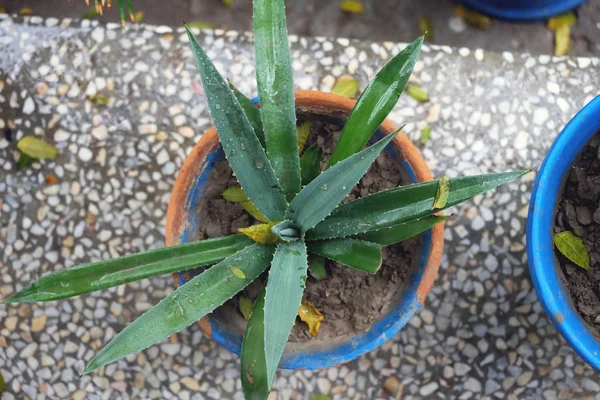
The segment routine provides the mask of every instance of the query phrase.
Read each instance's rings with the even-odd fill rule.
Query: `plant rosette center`
[[[279,239],[285,242],[292,242],[297,240],[301,238],[302,236],[300,229],[291,221],[285,220],[280,223],[276,225],[271,228],[271,232]]]

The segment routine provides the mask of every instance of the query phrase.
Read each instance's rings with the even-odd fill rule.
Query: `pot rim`
[[[443,250],[444,234],[443,224],[438,224],[431,229],[431,237],[426,262],[416,288],[409,290],[408,283],[405,289],[408,295],[414,297],[411,303],[402,308],[405,312],[397,316],[393,323],[388,323],[378,337],[368,343],[357,343],[354,338],[347,343],[351,348],[344,348],[344,352],[336,351],[331,354],[320,354],[317,360],[312,360],[311,355],[293,354],[283,361],[279,368],[300,369],[298,368],[311,369],[324,368],[352,360],[364,353],[380,346],[402,328],[423,304],[428,293],[432,287],[438,271]],[[178,244],[187,224],[186,209],[188,194],[194,182],[194,178],[207,156],[218,147],[218,135],[213,125],[203,135],[186,159],[179,173],[172,192],[167,213],[166,230],[166,246]],[[299,90],[295,92],[297,108],[324,115],[339,114],[347,117],[357,101],[339,95],[317,91]],[[400,159],[410,166],[412,178],[419,182],[432,180],[432,174],[418,150],[401,131],[391,142]],[[202,331],[235,353],[238,349],[212,327],[207,315],[199,321]],[[397,130],[397,126],[386,118],[377,131],[386,135]],[[179,286],[178,274],[173,274],[175,282]],[[392,315],[395,310],[391,310],[387,315]],[[330,348],[334,350],[344,345]]]
[[[547,19],[553,16],[567,12],[582,4],[588,0],[552,0],[545,4],[537,2],[532,2],[528,5],[528,1],[515,1],[512,7],[511,6],[494,4],[491,0],[461,0],[459,1],[470,7],[481,11],[487,14],[506,20],[519,20],[523,21],[543,19]]]
[[[600,96],[597,96],[578,112],[563,129],[552,145],[546,156],[535,181],[530,202],[527,230],[527,251],[530,272],[536,291],[544,309],[553,323],[567,341],[583,359],[600,373],[600,339],[594,335],[573,304],[570,295],[560,279],[561,273],[560,265],[554,254],[552,238],[557,200],[564,180],[576,157],[594,134],[600,130]]]

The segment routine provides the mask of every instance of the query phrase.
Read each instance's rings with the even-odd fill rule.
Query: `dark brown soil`
[[[316,339],[328,339],[352,334],[368,330],[372,324],[385,314],[400,296],[414,265],[419,238],[414,238],[399,244],[386,247],[383,252],[382,268],[375,275],[356,270],[335,262],[326,263],[327,278],[320,282],[309,276],[305,292],[305,299],[311,302],[318,308],[325,318]],[[238,184],[227,163],[223,162],[218,164],[218,170],[209,181],[210,188],[207,203],[200,215],[200,238],[214,237],[236,233],[238,228],[257,223],[239,205],[230,203],[222,199],[219,195],[227,188]],[[402,177],[400,167],[396,161],[386,154],[381,154],[345,201],[350,200],[407,183]],[[339,126],[311,118],[311,134],[305,148],[316,142],[325,150],[324,167],[341,132]],[[312,339],[305,324],[299,320],[288,339],[292,342],[304,342]],[[255,298],[262,287],[263,280],[259,279],[243,291],[243,296]],[[237,309],[238,297],[228,302]],[[306,120],[306,116],[298,116],[299,124]]]
[[[588,143],[573,164],[571,173],[564,185],[564,191],[558,205],[555,223],[555,233],[569,230],[582,239],[589,253],[591,268],[587,271],[573,264],[557,251],[555,251],[559,260],[564,274],[563,279],[576,307],[583,319],[595,329],[600,337],[600,194],[600,131]]]

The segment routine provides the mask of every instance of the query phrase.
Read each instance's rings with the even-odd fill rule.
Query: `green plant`
[[[149,277],[212,265],[156,305],[123,330],[94,357],[83,372],[89,373],[113,361],[146,348],[191,324],[216,309],[268,269],[268,281],[254,303],[243,340],[241,359],[243,389],[247,399],[266,399],[289,334],[296,319],[307,277],[308,254],[314,255],[314,275],[322,275],[322,256],[369,273],[375,273],[381,265],[381,247],[405,240],[447,219],[438,212],[524,175],[524,171],[456,178],[397,187],[339,205],[376,158],[395,136],[396,132],[362,149],[396,103],[409,78],[419,54],[424,38],[418,38],[390,61],[365,89],[348,119],[326,170],[321,172],[319,166],[324,152],[316,146],[309,147],[300,158],[299,152],[292,75],[283,0],[254,0],[254,24],[260,111],[238,91],[229,87],[186,26],[211,113],[224,153],[242,188],[229,194],[239,202],[250,201],[270,224],[253,227],[262,239],[255,241],[242,234],[190,243],[81,266],[45,275],[4,302],[11,303],[57,300]]]

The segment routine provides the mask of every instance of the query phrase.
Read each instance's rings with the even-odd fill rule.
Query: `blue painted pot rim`
[[[600,373],[600,339],[594,336],[586,322],[582,319],[572,303],[570,295],[562,283],[560,266],[555,256],[552,241],[552,234],[558,198],[561,192],[562,184],[568,175],[572,164],[587,142],[600,128],[600,96],[597,96],[581,110],[563,129],[552,145],[541,167],[534,184],[530,205],[527,229],[527,250],[530,272],[536,291],[544,309],[554,324],[566,340],[583,359]]]
[[[432,283],[436,275],[443,244],[439,239],[443,234],[443,227],[439,225],[437,233],[438,244],[433,251],[432,229],[423,233],[420,248],[417,254],[418,262],[413,273],[402,290],[404,294],[382,319],[374,323],[369,331],[345,339],[332,341],[320,347],[310,347],[309,351],[300,346],[284,353],[279,368],[288,369],[305,369],[309,370],[326,368],[353,360],[366,352],[376,349],[397,333],[420,308],[428,290],[424,291],[423,281]],[[185,231],[178,236],[181,243],[189,242],[188,235],[197,228],[198,219],[190,210],[195,210],[204,195],[203,186],[208,178],[208,173],[214,163],[224,159],[220,144],[217,149],[208,154],[202,163],[202,172],[197,173],[186,196],[185,207],[188,218]],[[241,351],[242,335],[231,328],[231,321],[225,320],[219,316],[215,317],[217,310],[208,316],[213,339],[231,351],[239,355]],[[410,164],[403,160],[391,145],[385,149],[400,161],[413,182],[418,181]],[[184,274],[180,273],[176,277],[180,286],[187,282]],[[378,130],[375,134],[376,139],[383,137],[384,133]],[[304,92],[300,91],[295,94],[300,95]],[[350,99],[342,98],[345,102]],[[432,257],[433,252],[436,257]]]
[[[586,0],[508,0],[501,1],[495,0],[459,0],[469,7],[498,18],[509,20],[518,20],[525,21],[529,20],[546,19],[559,14],[564,13],[584,3]]]

